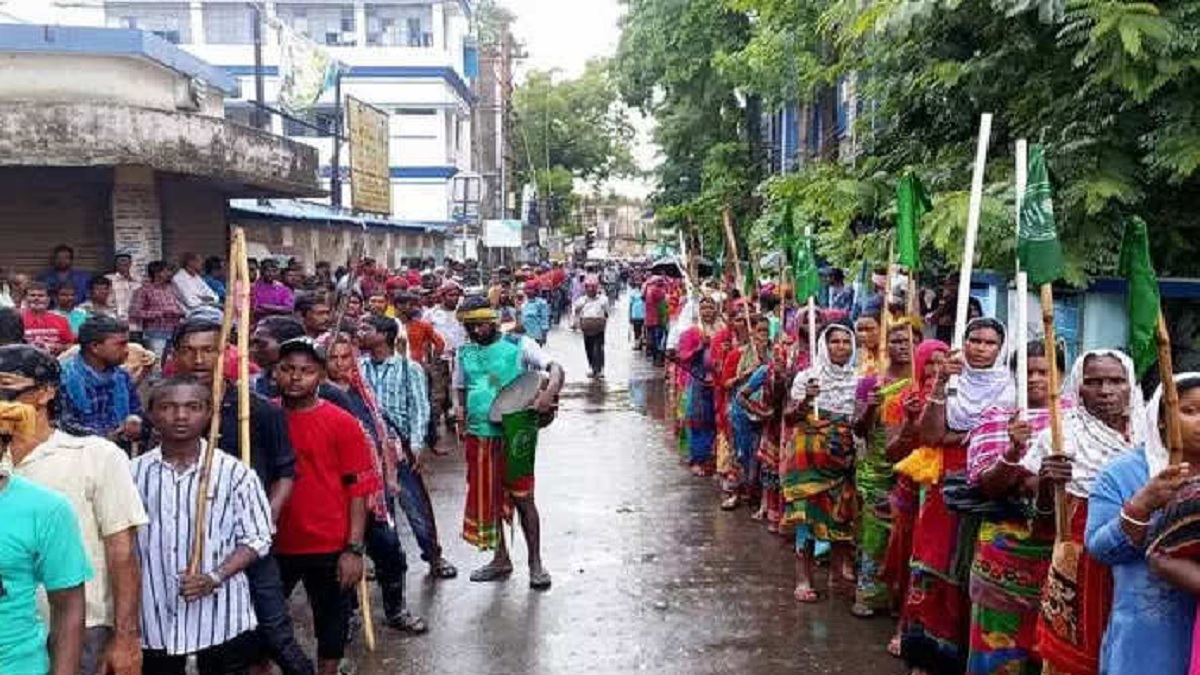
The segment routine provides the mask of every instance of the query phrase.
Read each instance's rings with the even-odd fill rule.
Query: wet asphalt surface
[[[518,530],[512,557],[517,571],[507,582],[479,584],[467,580],[470,571],[491,559],[460,538],[466,467],[449,439],[450,454],[435,459],[429,483],[443,546],[461,574],[455,580],[433,581],[401,516],[401,537],[408,557],[408,605],[431,626],[424,636],[406,637],[384,625],[378,590],[372,585],[378,651],[367,653],[360,639],[348,652],[359,675],[409,674],[736,673],[903,673],[903,667],[884,650],[895,621],[886,617],[863,621],[849,615],[849,599],[839,598],[806,607],[792,599],[794,572],[790,541],[766,532],[745,507],[729,514],[718,509],[719,493],[713,479],[692,477],[681,463],[664,413],[665,395],[661,373],[633,350],[626,322],[615,317],[607,333],[607,379],[589,381],[581,336],[563,328],[552,332],[547,347],[568,372],[558,417],[539,437],[536,496],[541,516],[543,557],[555,584],[546,593],[529,590],[524,542]],[[313,652],[301,590],[292,601],[308,651]]]

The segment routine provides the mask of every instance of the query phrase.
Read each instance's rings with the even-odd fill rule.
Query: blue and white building
[[[263,16],[264,101],[277,108],[279,48],[275,25],[283,24],[315,41],[343,65],[341,91],[390,113],[391,219],[411,235],[402,246],[406,255],[441,256],[443,235],[452,228],[452,177],[471,168],[471,95],[469,83],[477,68],[477,53],[470,33],[471,5],[469,0],[261,0],[255,4]],[[86,3],[47,0],[40,16],[20,17],[27,20],[139,29],[153,33],[229,73],[240,82],[240,94],[226,99],[226,118],[249,125],[253,121],[255,8],[244,0],[98,0]],[[330,134],[271,115],[272,131],[318,149],[323,185],[329,187],[334,143]],[[323,128],[330,128],[335,110],[334,91],[327,91],[311,114],[310,121]],[[348,175],[349,153],[343,144],[340,160],[343,175]],[[351,206],[348,182],[343,182],[343,205]]]

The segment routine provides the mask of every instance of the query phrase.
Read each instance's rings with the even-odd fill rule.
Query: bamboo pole
[[[951,348],[956,351],[961,351],[965,337],[977,236],[982,206],[984,175],[991,132],[992,113],[983,113],[981,117],[970,195],[967,228],[965,235],[964,251],[960,271],[955,324]],[[948,385],[948,393],[953,394],[957,389],[957,377],[953,377]]]
[[[1063,447],[1063,435],[1061,413],[1059,406],[1060,392],[1059,382],[1060,376],[1058,370],[1056,354],[1057,350],[1054,320],[1053,290],[1051,284],[1043,284],[1040,288],[1040,295],[1045,349],[1047,354],[1050,422],[1052,455],[1061,455]],[[1063,542],[1070,540],[1070,523],[1066,501],[1065,486],[1060,483],[1055,485],[1055,503],[1056,541]]]
[[[1183,446],[1181,425],[1179,418],[1179,394],[1173,371],[1173,361],[1170,337],[1164,314],[1160,309],[1157,323],[1156,334],[1159,372],[1163,393],[1162,401],[1166,408],[1165,420],[1167,432],[1167,444],[1169,452],[1169,463],[1173,465],[1178,464],[1182,459]],[[1148,433],[1158,433],[1158,431],[1151,429]]]
[[[234,258],[229,263],[234,269],[235,286],[228,287],[231,293],[236,289],[238,313],[237,318],[238,324],[237,347],[238,371],[237,391],[238,397],[238,428],[241,459],[245,465],[250,466],[252,461],[250,422],[249,336],[252,326],[250,303],[250,292],[249,271],[244,230],[237,227],[234,231]]]
[[[199,485],[196,496],[196,510],[194,535],[192,540],[187,571],[190,575],[199,574],[204,555],[204,544],[209,503],[209,489],[212,463],[219,439],[220,417],[219,411],[224,397],[225,380],[224,375],[225,347],[228,342],[235,305],[234,293],[227,292],[225,300],[223,317],[218,342],[219,347],[214,367],[211,404],[211,415],[207,445],[202,452]],[[228,279],[230,284],[235,283],[237,272],[234,265],[228,265]],[[233,260],[236,253],[236,234],[231,244],[229,259]]]
[[[744,278],[732,220],[732,211],[730,206],[726,205],[723,211],[723,226],[729,249],[733,257],[735,272],[735,276],[738,288],[744,288]]]

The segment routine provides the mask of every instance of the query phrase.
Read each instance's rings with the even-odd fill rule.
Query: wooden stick
[[[1173,465],[1178,464],[1182,459],[1183,446],[1181,425],[1179,418],[1179,394],[1173,371],[1173,361],[1170,337],[1164,314],[1160,307],[1156,332],[1159,374],[1163,391],[1162,401],[1166,408],[1167,445],[1169,452],[1169,463]],[[1151,429],[1148,433],[1158,433],[1158,431]]]
[[[249,335],[253,325],[251,318],[249,271],[244,230],[237,227],[234,232],[234,258],[228,263],[234,267],[235,287],[229,287],[231,293],[236,287],[238,312],[237,317],[238,324],[237,347],[238,371],[237,391],[238,399],[238,428],[242,462],[247,466],[251,466],[252,456],[250,425]]]
[[[1055,355],[1057,350],[1054,320],[1053,290],[1051,284],[1043,284],[1040,288],[1040,295],[1045,349],[1047,354],[1050,424],[1052,447],[1051,455],[1062,455],[1063,435],[1061,413],[1059,406],[1060,393],[1059,388],[1059,373]],[[1058,483],[1055,487],[1056,540],[1060,542],[1069,541],[1071,534],[1064,484]]]
[[[371,609],[370,595],[365,574],[360,580],[358,585],[359,595],[359,603],[363,621],[363,627],[365,640],[368,651],[374,652],[376,648],[376,637]]]
[[[234,293],[227,292],[225,300],[224,311],[218,343],[219,347],[214,367],[211,406],[211,417],[207,442],[202,455],[196,506],[195,527],[187,569],[188,574],[199,574],[204,556],[204,543],[209,501],[208,497],[212,463],[219,439],[220,419],[220,411],[225,389],[224,367],[225,357],[225,347],[228,343],[235,305]],[[236,271],[234,265],[227,265],[230,285],[236,281]],[[230,260],[235,256],[236,236],[230,248]]]
[[[723,226],[729,249],[733,257],[735,272],[735,276],[738,288],[744,288],[744,278],[732,220],[732,211],[730,206],[726,205],[723,211]]]
[[[970,196],[967,229],[965,236],[963,259],[961,263],[954,332],[951,346],[953,351],[961,351],[964,342],[969,312],[970,289],[973,271],[976,243],[982,205],[984,175],[991,131],[992,113],[984,113],[981,118]],[[951,378],[947,388],[948,394],[953,395],[957,390],[958,377]]]

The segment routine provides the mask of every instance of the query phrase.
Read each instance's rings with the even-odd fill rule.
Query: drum
[[[531,409],[538,394],[544,386],[545,376],[539,372],[530,371],[519,376],[499,391],[489,411],[489,417],[490,421],[497,424],[502,423],[504,416],[509,413]]]
[[[536,411],[529,409],[504,414],[501,422],[503,430],[505,458],[505,481],[511,483],[533,475],[535,462],[539,423],[539,417]]]
[[[598,317],[586,317],[579,320],[580,329],[584,335],[591,336],[605,332],[606,323],[607,319]]]

